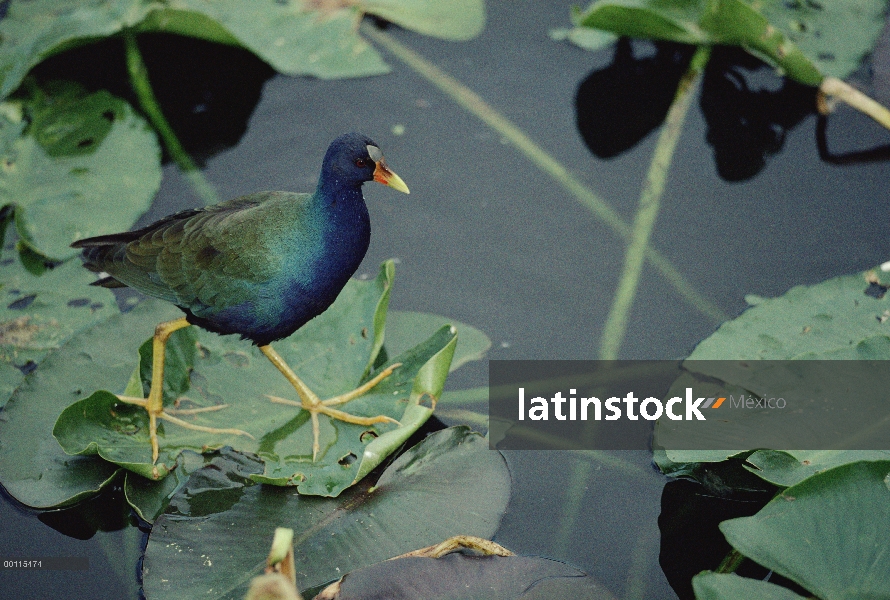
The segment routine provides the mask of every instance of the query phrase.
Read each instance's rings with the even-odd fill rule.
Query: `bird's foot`
[[[343,404],[362,396],[391,375],[394,370],[402,364],[398,363],[389,366],[367,382],[349,392],[322,401],[298,379],[299,385],[293,384],[303,401],[294,401],[270,395],[266,396],[273,402],[301,408],[310,413],[313,431],[313,462],[317,459],[320,449],[320,430],[318,415],[322,414],[334,419],[349,423],[365,426],[381,423],[391,423],[400,424],[397,420],[385,415],[380,415],[373,417],[363,417],[354,415],[332,407]]]
[[[228,405],[221,405],[191,409],[164,409],[161,404],[160,410],[153,410],[151,406],[160,404],[152,401],[151,392],[148,398],[140,398],[118,395],[118,399],[125,403],[139,406],[145,409],[149,415],[149,434],[152,451],[152,464],[156,464],[159,454],[159,443],[157,433],[157,420],[162,419],[179,426],[200,432],[224,435],[243,435],[255,440],[252,435],[242,430],[234,428],[215,428],[194,424],[173,416],[174,414],[183,415],[192,415],[224,409]]]

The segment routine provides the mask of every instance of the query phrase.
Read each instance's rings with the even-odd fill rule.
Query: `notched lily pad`
[[[311,388],[324,399],[350,390],[388,364],[401,363],[394,373],[372,390],[340,408],[366,417],[384,414],[400,422],[400,426],[388,423],[366,426],[345,423],[320,416],[320,453],[315,461],[312,456],[313,434],[308,413],[296,407],[273,403],[268,396],[297,400],[297,395],[288,382],[258,350],[241,341],[189,327],[172,335],[165,376],[165,411],[228,405],[220,410],[179,417],[207,427],[241,429],[252,436],[200,432],[162,421],[159,426],[160,454],[157,464],[152,464],[148,436],[148,415],[141,407],[122,403],[114,394],[129,389],[129,395],[142,395],[150,387],[149,346],[143,346],[143,358],[135,369],[142,376],[129,382],[96,380],[99,391],[67,408],[60,417],[53,431],[64,449],[71,454],[95,454],[153,480],[163,478],[174,466],[181,451],[206,452],[226,445],[261,457],[267,468],[254,479],[278,485],[296,485],[301,493],[335,496],[366,474],[409,437],[432,414],[432,406],[441,393],[457,340],[456,329],[445,325],[429,339],[369,373],[383,347],[384,326],[394,270],[389,261],[374,282],[351,281],[331,308],[275,347]]]
[[[174,497],[165,514],[157,519],[146,549],[144,579],[145,595],[171,600],[200,598],[243,598],[251,578],[262,572],[270,532],[280,526],[294,529],[297,587],[307,589],[325,584],[347,573],[456,535],[469,535],[488,538],[496,532],[509,500],[510,476],[501,453],[489,450],[484,438],[465,427],[454,427],[434,433],[396,459],[375,483],[366,479],[334,499],[304,496],[289,489],[255,484],[250,477],[231,475],[221,458],[214,480],[225,480],[227,486],[241,484],[239,488],[213,489],[209,486],[192,487],[202,479],[194,477]]]

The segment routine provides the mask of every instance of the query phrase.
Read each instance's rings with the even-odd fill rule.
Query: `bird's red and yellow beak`
[[[373,176],[374,181],[375,181],[388,186],[396,190],[409,194],[410,193],[409,189],[403,180],[394,172],[388,168],[382,158],[376,162],[376,167]]]

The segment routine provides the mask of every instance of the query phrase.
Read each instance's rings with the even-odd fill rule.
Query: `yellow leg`
[[[313,430],[313,461],[315,461],[320,450],[318,413],[323,414],[331,418],[350,423],[366,426],[378,423],[389,422],[398,424],[397,420],[384,415],[372,417],[359,417],[331,407],[349,402],[363,395],[389,376],[401,363],[391,365],[366,383],[351,391],[323,401],[303,383],[284,360],[270,345],[258,347],[264,354],[287,379],[292,384],[300,398],[300,402],[268,396],[274,402],[300,407],[309,412],[311,418]]]
[[[137,398],[125,396],[117,396],[121,401],[143,407],[149,414],[149,432],[152,451],[152,464],[156,462],[159,455],[159,444],[157,434],[157,419],[163,419],[188,429],[211,433],[244,435],[253,438],[250,434],[238,429],[218,429],[192,424],[172,416],[172,414],[192,414],[222,409],[226,405],[179,411],[172,409],[165,411],[163,407],[163,382],[166,344],[171,334],[191,324],[183,317],[175,320],[159,324],[156,328],[153,340],[153,351],[152,378],[151,387],[147,398]]]

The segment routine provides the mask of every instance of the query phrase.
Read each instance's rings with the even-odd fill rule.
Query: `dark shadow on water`
[[[250,52],[240,48],[169,34],[146,34],[138,36],[138,44],[146,64],[154,92],[166,117],[186,149],[200,165],[216,153],[236,145],[247,130],[248,121],[260,98],[264,83],[275,74],[274,70]],[[51,57],[36,67],[32,73],[39,82],[61,79],[79,82],[90,90],[106,89],[138,107],[127,73],[122,38],[114,37]]]
[[[778,76],[772,68],[740,49],[715,46],[703,80],[700,101],[700,106],[708,126],[706,140],[713,148],[716,167],[721,178],[731,182],[747,180],[755,176],[766,166],[767,158],[781,151],[787,132],[815,110],[815,89]]]
[[[719,524],[726,520],[754,515],[770,501],[777,489],[744,470],[741,461],[731,460],[723,463],[704,464],[698,467],[696,478],[707,483],[683,479],[669,481],[662,490],[661,513],[658,518],[661,540],[659,563],[668,581],[680,600],[695,600],[691,579],[703,570],[716,570],[732,549],[719,529]],[[787,587],[804,596],[809,594],[793,582],[772,572],[746,558],[734,573],[740,576],[760,580],[766,579],[772,583]]]
[[[605,159],[617,156],[633,147],[662,123],[673,100],[679,81],[686,69],[694,51],[692,46],[662,42],[652,43],[621,38],[616,44],[613,63],[603,69],[595,70],[579,85],[576,95],[576,123],[586,145],[595,156]]]
[[[706,141],[713,149],[717,173],[726,181],[735,182],[752,178],[766,166],[767,158],[781,151],[787,132],[815,110],[815,89],[776,75],[772,68],[740,49],[715,46],[703,78],[700,104],[707,126]],[[613,62],[605,68],[594,71],[579,85],[576,95],[576,120],[578,129],[591,153],[600,158],[612,158],[632,148],[663,122],[694,50],[693,46],[622,39],[616,43]]]
[[[66,536],[81,540],[88,540],[98,532],[118,531],[134,523],[135,517],[125,499],[121,479],[104,488],[96,496],[65,509],[41,512],[37,514],[38,520]]]

